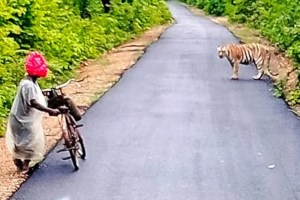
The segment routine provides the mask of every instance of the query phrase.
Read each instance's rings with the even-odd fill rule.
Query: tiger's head
[[[219,58],[224,58],[222,57],[227,56],[227,48],[225,47],[219,46],[217,49]]]

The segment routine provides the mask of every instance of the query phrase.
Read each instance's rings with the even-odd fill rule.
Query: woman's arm
[[[34,99],[33,99],[31,100],[30,101],[31,107],[35,108],[41,111],[46,112],[50,115],[52,116],[56,116],[60,114],[60,111],[56,109],[52,109],[48,107],[44,106],[39,103]]]

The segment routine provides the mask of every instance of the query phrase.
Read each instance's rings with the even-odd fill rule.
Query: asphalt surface
[[[300,199],[300,124],[296,116],[291,113],[283,101],[272,96],[271,87],[267,80],[255,81],[251,79],[256,72],[254,67],[241,67],[240,81],[229,80],[231,68],[227,60],[222,60],[217,57],[216,49],[218,45],[237,41],[227,29],[202,18],[194,16],[183,6],[173,1],[167,2],[177,22],[163,34],[159,41],[150,46],[145,54],[134,67],[126,72],[121,80],[86,113],[83,120],[84,126],[81,130],[85,137],[88,153],[88,159],[82,163],[79,172],[73,172],[71,162],[61,160],[62,154],[51,153],[42,165],[11,199],[24,200],[230,200],[293,200]]]

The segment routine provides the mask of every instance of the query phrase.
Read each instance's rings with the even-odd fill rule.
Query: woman
[[[46,61],[40,53],[36,52],[31,52],[26,59],[25,66],[27,75],[20,83],[17,94],[14,100],[9,117],[8,122],[6,136],[6,141],[7,147],[13,158],[13,161],[16,166],[18,171],[22,171],[26,174],[29,169],[29,165],[32,166],[39,162],[43,159],[45,151],[45,140],[42,123],[43,112],[47,112],[50,116],[55,116],[59,115],[59,111],[54,109],[48,108],[46,104],[46,101],[36,80],[41,77],[46,77],[48,68]]]

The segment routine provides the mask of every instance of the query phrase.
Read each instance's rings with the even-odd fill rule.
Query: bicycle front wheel
[[[78,141],[77,146],[78,144],[78,150],[77,152],[79,157],[84,160],[86,157],[86,151],[83,138],[81,134],[77,128],[76,132],[77,132]]]
[[[79,170],[79,163],[77,155],[78,154],[77,151],[76,146],[70,141],[66,141],[66,147],[68,148],[70,155],[70,157],[72,161],[74,168],[75,171]]]
[[[77,131],[79,131],[75,128],[76,126],[76,124],[75,124],[73,119],[69,119],[73,117],[69,115],[68,114],[67,126],[68,132],[66,141],[65,141],[67,149],[69,150],[70,156],[75,170],[76,172],[79,168],[79,164],[78,155],[77,157],[79,150],[77,143],[78,144],[78,137]]]

